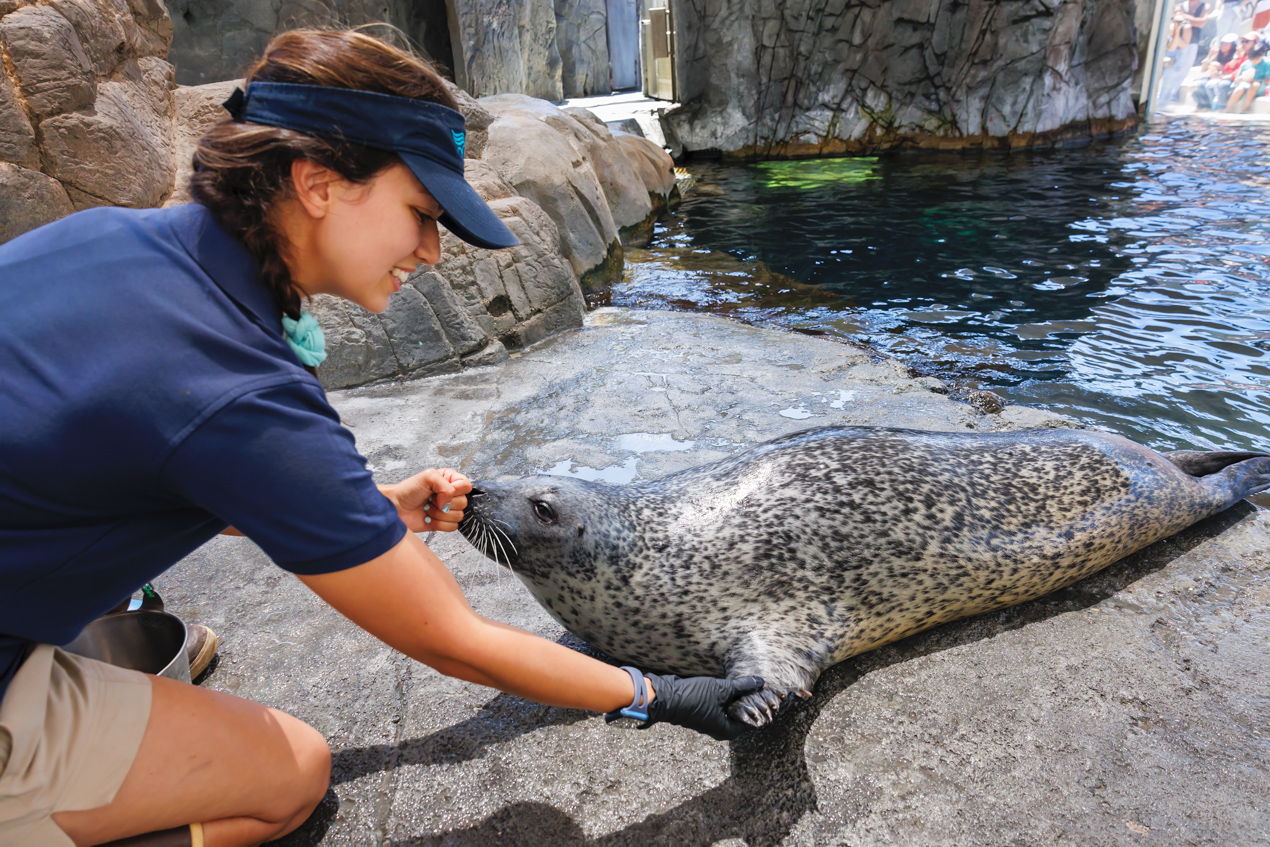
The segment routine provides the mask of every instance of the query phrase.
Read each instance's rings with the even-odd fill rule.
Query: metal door
[[[641,20],[640,34],[642,63],[644,74],[643,90],[647,96],[657,99],[677,101],[677,83],[675,71],[675,38],[671,0],[645,0],[645,17]]]
[[[639,86],[639,18],[635,0],[606,0],[608,44],[612,77],[612,89],[617,90],[633,89]]]

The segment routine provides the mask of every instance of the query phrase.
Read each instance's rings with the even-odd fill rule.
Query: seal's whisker
[[[481,523],[481,530],[482,551],[486,557],[487,561],[491,562],[495,575],[496,584],[500,578],[500,569],[498,565],[498,561],[497,554],[491,541],[491,535],[488,525]]]
[[[491,534],[500,551],[501,551],[506,562],[505,563],[508,570],[511,571],[510,558],[506,552],[499,537],[502,533],[495,530]],[[511,539],[507,539],[509,544]]]
[[[507,559],[506,551],[503,547],[499,539],[497,531],[492,527],[487,527],[489,539],[490,539],[491,559],[493,563],[497,581],[501,583],[502,577],[507,563],[503,560]]]
[[[511,547],[513,554],[519,556],[519,552],[512,541],[508,532],[500,530],[496,527],[490,527],[497,538],[500,536]],[[510,559],[508,559],[507,564],[510,570]],[[511,529],[509,525],[507,529]]]

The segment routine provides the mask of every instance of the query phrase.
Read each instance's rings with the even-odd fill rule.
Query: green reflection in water
[[[851,184],[879,178],[875,170],[877,157],[762,162],[752,166],[760,175],[759,179],[767,189],[785,188],[803,190],[812,189],[830,184]]]

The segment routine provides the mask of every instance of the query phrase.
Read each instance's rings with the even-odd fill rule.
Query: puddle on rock
[[[671,434],[629,433],[619,437],[619,445],[621,449],[632,452],[641,453],[656,452],[660,451],[671,452],[685,451],[693,448],[696,442],[691,440],[683,441],[675,440]]]
[[[616,484],[626,484],[632,482],[638,475],[636,467],[638,461],[637,457],[629,457],[623,464],[602,469],[598,469],[581,466],[575,466],[573,461],[568,459],[558,463],[542,473],[546,475],[566,476],[589,481],[598,481]]]
[[[847,403],[855,400],[855,391],[839,390],[837,399],[830,402],[829,406],[834,409],[838,410],[842,410]]]

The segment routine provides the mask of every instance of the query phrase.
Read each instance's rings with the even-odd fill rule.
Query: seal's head
[[[593,578],[597,570],[609,563],[614,533],[622,533],[621,506],[623,499],[621,487],[563,477],[542,475],[509,482],[475,481],[458,531],[477,549],[496,562],[507,566],[524,580],[540,584],[551,580]]]

